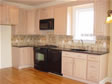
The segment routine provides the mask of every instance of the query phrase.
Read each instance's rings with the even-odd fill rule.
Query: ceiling
[[[57,0],[2,0],[4,1],[16,3],[27,5],[33,6],[40,5],[42,4],[52,2]]]

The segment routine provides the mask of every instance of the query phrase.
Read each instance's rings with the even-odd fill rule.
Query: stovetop
[[[45,46],[41,46],[39,47],[48,48],[57,48],[57,46],[53,45],[43,45]]]

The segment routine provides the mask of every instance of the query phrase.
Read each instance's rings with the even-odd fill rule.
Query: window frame
[[[75,39],[75,31],[77,30],[75,29],[76,27],[75,26],[77,25],[75,23],[73,24],[73,22],[75,22],[76,21],[76,19],[71,19],[76,17],[76,12],[74,13],[75,8],[77,10],[77,9],[84,9],[84,8],[93,8],[94,11],[94,3],[84,4],[84,5],[77,5],[77,6],[73,6],[68,8],[68,10],[72,10],[69,12],[70,14],[69,15],[71,15],[72,18],[68,18],[71,21],[71,25],[69,25],[72,28],[70,30],[72,31],[68,33],[67,31],[67,35],[70,35],[71,32],[71,35],[73,35],[73,39],[74,39],[74,41],[77,41],[78,39]],[[86,40],[86,41],[96,41],[96,38],[93,36],[93,39],[92,40]],[[93,35],[94,35],[94,23],[93,23]],[[80,40],[83,40],[83,39],[80,39]],[[94,16],[96,16],[94,15]],[[94,22],[94,21],[93,21]]]

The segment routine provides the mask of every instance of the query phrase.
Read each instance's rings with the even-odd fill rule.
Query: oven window
[[[44,57],[45,55],[41,53],[36,53],[36,60],[40,61],[44,61],[46,59]]]

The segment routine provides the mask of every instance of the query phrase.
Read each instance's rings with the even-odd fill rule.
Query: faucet
[[[82,43],[82,47],[83,49],[83,44],[84,44],[83,40],[80,40],[80,42]]]

